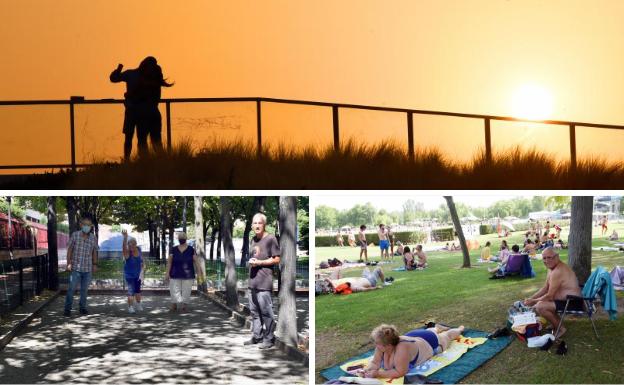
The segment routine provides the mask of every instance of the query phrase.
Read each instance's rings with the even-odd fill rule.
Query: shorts
[[[568,310],[573,311],[585,311],[584,301],[583,300],[573,299],[575,300],[570,300],[567,311]],[[557,312],[563,312],[565,308],[567,300],[554,300]]]
[[[369,269],[365,268],[363,272],[362,277],[367,279],[370,283],[372,287],[376,287],[377,283],[377,280],[381,278],[380,272],[381,274],[381,268],[376,268],[372,273]]]
[[[128,296],[133,296],[136,294],[140,294],[141,292],[141,282],[140,278],[127,278],[128,277],[125,278],[128,289]]]
[[[404,334],[407,336],[412,337],[416,337],[424,339],[431,346],[434,353],[439,345],[438,337],[434,332],[424,329],[416,329]]]
[[[379,245],[381,250],[387,250],[389,247],[389,241],[387,240],[380,240],[380,244]]]
[[[361,241],[359,241],[360,245],[360,246],[362,250],[366,250],[367,249],[367,245],[366,241],[359,240]]]

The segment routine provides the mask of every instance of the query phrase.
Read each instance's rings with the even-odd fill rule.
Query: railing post
[[[408,111],[407,115],[407,119],[408,141],[408,155],[410,160],[413,160],[415,155],[414,145],[413,128],[413,113]]]
[[[491,163],[492,159],[491,138],[490,119],[485,117],[484,121],[485,127],[484,125],[485,135],[485,149],[486,161],[487,163]]]
[[[261,108],[261,100],[259,97],[256,101],[256,109],[257,115],[256,113],[257,123],[257,154],[260,156],[262,153],[262,129]]]
[[[24,301],[23,288],[23,266],[22,257],[18,258],[19,278],[19,291],[20,305],[22,305]]]
[[[172,150],[171,128],[171,122],[170,105],[170,101],[166,101],[165,103],[166,109],[166,124],[167,146],[167,150],[170,151]]]
[[[74,107],[74,103],[73,99],[70,98],[69,107],[70,105],[70,131],[71,159],[71,163],[72,171],[76,171],[75,147],[75,136]]]
[[[334,148],[337,152],[340,148],[339,124],[339,119],[338,106],[334,105],[333,107],[332,105],[333,126]]]
[[[41,268],[40,262],[41,258],[39,256],[35,255],[34,257],[33,255],[33,267],[35,272],[36,280],[36,289],[35,291],[38,296],[41,292],[40,271],[40,266]]]
[[[575,126],[574,124],[570,124],[569,128],[570,146],[570,166],[571,170],[576,170],[576,143]]]

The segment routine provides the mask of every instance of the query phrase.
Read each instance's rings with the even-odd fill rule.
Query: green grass
[[[471,252],[472,269],[461,269],[461,252],[428,252],[430,267],[423,271],[395,272],[390,269],[403,264],[396,256],[395,263],[383,266],[384,272],[396,278],[394,284],[379,290],[345,296],[327,295],[316,297],[316,380],[322,381],[318,371],[373,348],[368,335],[374,327],[381,323],[393,323],[403,332],[422,325],[425,320],[433,320],[491,332],[505,324],[507,310],[514,301],[531,295],[542,286],[546,275],[546,269],[541,261],[532,261],[536,275],[534,279],[511,278],[490,281],[486,269],[495,264],[478,264],[479,250]],[[596,325],[602,342],[595,341],[589,320],[575,319],[568,322],[568,332],[565,338],[570,352],[564,357],[549,353],[529,348],[517,341],[462,381],[470,383],[619,383],[624,377],[624,343],[624,322],[621,318],[613,323],[601,316]],[[331,258],[357,260],[360,251],[355,248],[326,247],[316,249],[317,262]],[[618,264],[624,266],[624,252],[593,251],[593,266],[600,264],[609,269]],[[491,239],[493,251],[497,249],[501,241],[494,235],[477,237],[482,244]],[[522,243],[523,237],[519,231],[507,239],[509,244]],[[611,242],[594,238],[594,246],[608,246]],[[361,268],[347,270],[346,276],[361,275]],[[379,259],[379,248],[369,248],[369,254],[373,254],[375,261]],[[561,253],[563,261],[567,261],[567,249]],[[610,225],[620,231],[624,225]],[[620,301],[624,296],[618,293]],[[561,235],[566,239],[566,231]]]

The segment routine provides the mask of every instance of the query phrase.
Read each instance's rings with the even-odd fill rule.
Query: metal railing
[[[570,160],[572,167],[576,166],[577,153],[576,148],[576,127],[583,127],[623,130],[624,125],[601,124],[582,122],[551,120],[535,120],[501,116],[437,111],[352,104],[311,101],[258,97],[233,97],[229,98],[179,98],[161,99],[165,106],[165,120],[167,144],[168,151],[172,147],[171,135],[171,103],[213,103],[236,102],[253,102],[256,106],[256,121],[257,151],[262,152],[262,103],[290,104],[331,108],[333,131],[333,145],[337,151],[340,147],[340,110],[345,109],[392,112],[406,114],[406,137],[408,145],[408,154],[412,159],[415,151],[413,123],[414,115],[443,116],[483,120],[484,134],[485,154],[488,161],[492,159],[491,121],[525,122],[569,127]],[[67,100],[0,101],[0,106],[49,105],[67,105],[69,109],[69,116],[70,164],[44,164],[0,165],[0,169],[47,169],[70,168],[74,170],[80,167],[85,167],[89,164],[76,164],[75,137],[75,122],[74,109],[75,105],[100,104],[124,104],[122,99],[85,100],[80,97],[73,97]]]
[[[121,259],[100,259],[98,263],[98,270],[92,274],[91,281],[91,286],[106,288],[125,288],[124,270],[124,261]],[[144,258],[145,270],[143,284],[144,287],[157,288],[168,287],[163,280],[166,267],[166,260]],[[211,281],[220,282],[225,281],[225,261],[221,260],[206,260],[206,278]],[[298,261],[296,265],[296,279],[308,280],[308,273],[309,269],[307,261]],[[235,266],[237,281],[246,281],[249,277],[249,271],[248,267]],[[59,283],[64,284],[68,284],[69,280],[69,272],[59,272]],[[275,277],[278,277],[279,271],[276,267],[275,272]]]
[[[49,261],[48,254],[44,254],[36,256],[17,258],[18,259],[0,261],[0,315],[5,314],[23,304],[31,298],[40,294],[45,288],[49,288]]]

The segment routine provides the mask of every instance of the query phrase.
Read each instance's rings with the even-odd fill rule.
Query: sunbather
[[[613,230],[613,232],[609,237],[608,239],[611,241],[619,240],[618,239],[618,232],[617,234],[616,230]]]
[[[410,369],[427,361],[437,353],[447,349],[452,341],[461,335],[464,329],[464,325],[456,328],[443,327],[437,324],[434,328],[413,330],[401,336],[394,325],[381,324],[372,331],[371,336],[375,344],[375,352],[373,358],[366,368],[359,373],[362,376],[372,378],[397,378],[406,375]]]
[[[481,260],[485,261],[489,261],[491,257],[491,253],[490,246],[491,245],[489,241],[487,241],[485,245],[481,251]]]
[[[416,268],[425,268],[427,265],[427,257],[423,250],[422,245],[417,245],[416,248],[415,254],[418,258],[418,262],[416,264]]]
[[[501,261],[496,268],[492,268],[488,269],[488,272],[500,275],[504,274],[505,268],[509,259],[510,255],[514,254],[515,255],[519,254],[520,250],[519,246],[516,244],[512,246],[512,253],[509,253],[509,250],[505,250],[506,254],[501,251]]]
[[[534,259],[536,258],[536,244],[530,239],[528,239],[526,244],[523,250],[524,252],[528,253],[529,257],[529,258]]]
[[[368,267],[365,267],[361,277],[355,277],[341,278],[341,271],[339,270],[334,271],[330,277],[326,279],[334,292],[342,292],[341,288],[346,288],[348,292],[358,292],[374,290],[382,287],[385,279],[383,271],[380,267],[377,267],[371,272]],[[380,280],[382,284],[378,285],[376,280]]]
[[[416,267],[413,254],[408,246],[405,246],[404,249],[404,253],[403,253],[405,269],[408,270],[414,270]]]

